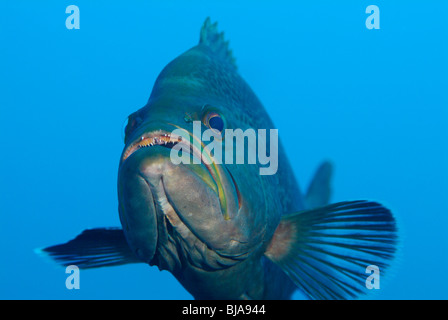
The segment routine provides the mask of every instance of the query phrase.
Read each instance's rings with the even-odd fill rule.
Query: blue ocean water
[[[448,28],[446,23],[447,1],[256,1],[138,1],[134,3],[119,1],[4,1],[0,5],[0,110],[2,146],[0,165],[1,238],[0,299],[190,299],[191,295],[168,273],[143,264],[81,271],[80,290],[67,290],[65,269],[36,256],[34,249],[68,241],[86,228],[119,226],[116,183],[118,162],[123,146],[123,124],[128,115],[145,105],[157,75],[169,61],[198,43],[200,26],[208,15],[229,38],[241,74],[256,93],[274,120],[302,189],[306,188],[318,164],[328,158],[335,166],[332,201],[367,199],[379,201],[391,209],[397,219],[400,232],[400,250],[391,273],[382,279],[381,288],[366,299],[447,299],[448,237],[448,160],[447,146],[448,130]],[[373,4],[380,8],[380,29],[366,29],[366,7]],[[80,9],[80,29],[67,29],[65,8],[74,4]]]

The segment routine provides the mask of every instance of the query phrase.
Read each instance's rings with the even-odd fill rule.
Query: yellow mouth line
[[[196,155],[207,168],[216,184],[218,191],[218,195],[222,212],[225,220],[229,220],[230,216],[227,210],[227,201],[222,183],[222,178],[217,166],[216,161],[214,161],[214,158],[201,140],[188,131],[174,124],[170,124],[177,128],[185,131],[194,140],[191,145],[194,155]],[[196,148],[194,141],[201,146],[202,152]],[[204,161],[205,158],[208,161]]]

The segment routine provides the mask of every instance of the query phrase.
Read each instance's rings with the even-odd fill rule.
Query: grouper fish
[[[367,200],[349,201],[330,204],[332,165],[326,161],[319,167],[305,193],[300,190],[282,144],[278,142],[278,170],[273,174],[260,174],[261,163],[216,163],[210,151],[211,162],[202,161],[203,142],[195,147],[182,136],[173,134],[174,130],[181,130],[194,141],[199,141],[192,128],[194,122],[200,122],[201,130],[213,129],[217,138],[226,129],[276,129],[272,121],[256,95],[238,73],[235,60],[222,32],[207,18],[201,29],[199,43],[170,62],[158,76],[147,104],[129,116],[125,132],[125,146],[119,163],[118,178],[119,215],[122,228],[98,228],[86,230],[69,242],[45,248],[40,251],[63,265],[76,265],[81,269],[114,266],[131,263],[145,263],[170,272],[195,299],[290,299],[296,290],[300,290],[311,299],[352,299],[369,291],[366,287],[366,268],[373,265],[380,270],[382,277],[394,258],[398,239],[396,222],[390,211],[379,203]],[[190,155],[202,159],[197,163],[173,163],[170,156],[173,149],[181,144],[189,146]],[[271,150],[268,138],[265,150]]]

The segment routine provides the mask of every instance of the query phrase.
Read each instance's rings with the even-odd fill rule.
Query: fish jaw
[[[147,134],[127,146],[123,152],[118,178],[118,191],[120,218],[128,244],[141,260],[152,265],[156,264],[162,269],[173,271],[180,266],[179,242],[197,251],[188,250],[191,262],[198,268],[221,268],[235,263],[244,258],[245,254],[239,254],[234,259],[235,245],[239,242],[232,239],[238,238],[233,222],[226,219],[223,213],[216,181],[206,164],[172,164],[170,157],[171,149],[164,142],[171,138],[168,134],[159,130]],[[231,255],[222,254],[231,248]]]
[[[120,167],[118,177],[118,189],[119,209],[120,219],[126,239],[132,250],[141,261],[149,263],[155,254],[158,237],[156,211],[153,196],[149,185],[137,167],[133,166],[133,161],[138,159],[132,159]]]

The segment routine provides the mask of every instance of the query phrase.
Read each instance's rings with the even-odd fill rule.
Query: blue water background
[[[448,36],[446,18],[448,6],[445,1],[214,1],[72,1],[2,1],[0,6],[0,135],[2,140],[0,163],[0,299],[190,299],[191,295],[168,273],[143,264],[81,271],[81,289],[66,290],[66,270],[35,255],[33,249],[67,241],[87,227],[118,226],[116,180],[119,157],[123,147],[122,125],[129,114],[145,105],[157,75],[168,62],[198,42],[200,28],[207,15],[217,22],[230,41],[240,72],[264,104],[277,126],[300,185],[306,188],[318,164],[325,159],[331,159],[335,166],[333,201],[368,199],[380,201],[392,210],[398,220],[401,244],[399,256],[390,275],[382,277],[381,288],[367,299],[446,299],[448,282],[448,166],[447,142],[448,74]],[[381,10],[380,30],[367,30],[365,7],[376,4]],[[80,30],[67,30],[65,8],[73,3],[80,8]]]

